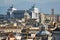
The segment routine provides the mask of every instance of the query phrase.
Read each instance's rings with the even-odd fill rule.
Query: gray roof
[[[14,17],[17,18],[23,18],[24,16],[25,10],[15,10],[14,12],[13,10]],[[32,16],[31,11],[27,10],[27,12],[28,12],[30,16]]]
[[[14,10],[13,13],[24,13],[26,11],[24,10]]]
[[[50,35],[50,32],[46,30],[44,31],[40,31],[36,34],[40,36],[46,35]]]

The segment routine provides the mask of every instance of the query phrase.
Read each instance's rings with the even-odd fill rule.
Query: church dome
[[[43,25],[41,29],[37,34],[38,36],[47,35],[48,35],[48,36],[52,34],[47,30],[46,31],[47,26],[45,24],[41,24]]]

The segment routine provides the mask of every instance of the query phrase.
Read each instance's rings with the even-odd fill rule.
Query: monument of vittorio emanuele
[[[50,2],[51,1],[45,0],[47,1],[49,2],[46,6],[45,5],[46,2],[44,0],[44,3],[43,0],[41,1],[39,0],[34,0],[36,1],[32,0],[34,1],[30,0],[32,1],[27,0],[29,1],[24,0],[26,1],[21,0],[17,1],[19,0],[12,0],[14,1],[10,0],[10,1],[6,0],[9,2],[4,1],[5,5],[4,6],[8,5],[7,6],[6,8],[5,6],[6,10],[5,8],[6,12],[5,10],[6,14],[0,14],[0,40],[59,40],[60,38],[60,14],[56,14],[58,13],[58,9],[57,11],[58,8],[56,7],[60,5],[54,6],[56,5],[52,6],[54,4],[51,3]],[[2,2],[0,7],[3,6]],[[54,2],[56,2],[53,0],[52,2],[55,4]],[[0,10],[0,13],[3,13],[3,11],[1,12]],[[32,5],[30,4],[35,3]],[[57,3],[58,1],[59,0],[56,1]],[[43,4],[42,6],[42,1],[43,3]],[[48,5],[49,3],[50,3],[50,5]],[[3,7],[2,10],[4,10]],[[11,5],[10,3],[11,2]]]

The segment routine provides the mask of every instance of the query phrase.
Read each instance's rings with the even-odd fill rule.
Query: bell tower
[[[54,9],[52,7],[51,12],[51,20],[53,23],[54,19]]]

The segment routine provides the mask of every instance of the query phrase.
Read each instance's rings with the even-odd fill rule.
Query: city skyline
[[[47,14],[51,14],[51,9],[54,8],[55,12],[55,14],[59,14],[60,12],[59,13],[60,9],[59,6],[60,8],[59,4],[60,6],[60,0],[44,0],[46,1],[42,0],[0,0],[0,14],[6,14],[8,8],[13,4],[14,8],[18,9],[19,10],[23,10],[30,9],[33,4],[36,4],[36,7],[42,12]]]

